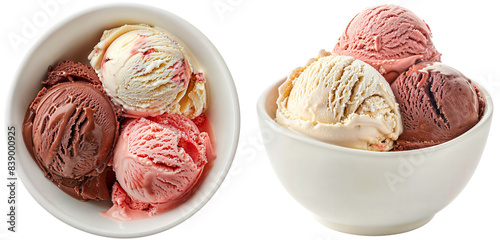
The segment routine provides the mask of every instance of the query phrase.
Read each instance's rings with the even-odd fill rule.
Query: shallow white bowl
[[[230,167],[236,151],[239,136],[240,118],[238,98],[230,72],[220,54],[208,39],[196,28],[184,20],[166,11],[148,6],[128,4],[118,4],[92,9],[61,23],[43,36],[25,58],[18,71],[16,81],[11,92],[10,124],[16,127],[17,137],[16,144],[19,176],[24,185],[37,202],[49,212],[62,221],[76,228],[98,235],[113,237],[140,237],[160,232],[175,226],[193,215],[213,196],[225,177]],[[80,202],[65,194],[46,178],[30,156],[24,144],[21,134],[23,118],[27,108],[41,88],[41,82],[46,76],[48,65],[56,65],[59,61],[68,59],[88,63],[87,57],[99,40],[104,30],[127,24],[137,24],[142,23],[161,27],[179,38],[192,54],[207,78],[208,96],[208,109],[207,114],[213,126],[217,155],[212,168],[196,192],[185,203],[170,211],[148,219],[132,222],[118,222],[102,216],[98,212],[106,211],[111,205],[111,201],[97,201]]]
[[[276,103],[280,81],[267,89],[258,100],[257,110],[260,127],[267,153],[275,172],[282,184],[292,197],[313,214],[317,220],[326,226],[344,232],[363,235],[380,235],[393,234],[408,231],[419,227],[430,221],[435,214],[449,204],[463,189],[473,174],[481,157],[487,138],[492,120],[493,106],[491,96],[481,87],[486,103],[486,107],[484,115],[480,122],[461,136],[442,144],[427,148],[401,152],[373,152],[347,148],[325,143],[287,129],[275,123]]]

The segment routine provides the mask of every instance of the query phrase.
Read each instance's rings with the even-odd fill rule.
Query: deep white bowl
[[[448,142],[428,148],[399,152],[375,152],[346,148],[322,142],[289,130],[279,125],[274,121],[277,106],[278,88],[282,80],[267,89],[258,100],[257,107],[258,118],[267,153],[275,172],[282,184],[292,197],[313,214],[317,220],[326,226],[344,232],[363,235],[380,235],[393,234],[408,231],[419,227],[430,221],[435,214],[449,204],[463,189],[473,174],[481,157],[488,135],[492,119],[493,105],[491,97],[484,89],[480,88],[485,99],[486,105],[484,116],[474,127],[462,135]]]
[[[24,185],[37,202],[49,212],[62,221],[76,228],[98,235],[113,237],[140,237],[160,232],[175,226],[193,215],[213,196],[225,177],[230,167],[236,151],[239,136],[240,118],[238,97],[231,75],[221,55],[208,39],[196,28],[184,20],[166,11],[148,6],[129,4],[116,4],[89,10],[61,23],[43,36],[27,55],[19,69],[10,97],[10,124],[16,127],[18,135],[16,144],[19,176]],[[68,59],[88,63],[87,56],[98,42],[103,31],[126,24],[137,24],[141,23],[158,26],[170,32],[181,40],[194,57],[200,68],[207,78],[208,106],[207,115],[211,122],[214,132],[217,155],[213,166],[197,191],[184,203],[171,211],[143,220],[132,222],[118,222],[98,214],[111,206],[111,201],[95,201],[81,202],[70,197],[56,187],[53,183],[46,179],[27,151],[21,135],[23,118],[27,108],[41,88],[41,82],[46,76],[48,65],[56,65],[59,61]]]

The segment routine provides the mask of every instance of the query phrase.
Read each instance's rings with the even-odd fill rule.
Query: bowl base
[[[376,227],[372,226],[356,226],[337,223],[316,216],[316,220],[325,226],[334,230],[346,233],[360,235],[376,236],[379,235],[388,235],[401,233],[413,230],[422,226],[429,222],[432,219],[434,215],[422,219],[411,223],[406,224],[389,226],[380,226]]]

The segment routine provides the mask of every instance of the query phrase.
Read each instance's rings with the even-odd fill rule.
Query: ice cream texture
[[[118,134],[119,125],[116,112],[112,103],[103,90],[97,85],[99,81],[93,69],[83,64],[71,61],[63,61],[54,68],[50,68],[47,79],[43,83],[45,87],[38,94],[27,111],[23,126],[23,137],[28,149],[37,164],[48,178],[62,190],[73,197],[80,200],[103,200],[110,198],[110,183],[108,187],[108,178],[112,177],[112,170],[108,165]]]
[[[398,75],[405,71],[414,64],[421,61],[440,61],[441,55],[436,49],[431,39],[432,35],[428,25],[411,11],[405,8],[394,5],[381,5],[368,8],[356,15],[349,24],[335,46],[332,52],[342,55],[352,56],[369,64],[379,71],[386,79],[390,83],[394,82]]]
[[[160,213],[179,200],[191,190],[199,178],[210,157],[214,157],[208,132],[200,132],[195,123],[183,115],[173,114],[164,114],[159,116],[129,120],[125,125],[121,133],[114,152],[113,165],[116,175],[117,182],[113,189],[113,201],[114,205],[106,214],[115,219],[123,221],[135,220]]]
[[[303,67],[298,68],[292,72],[280,87],[277,103],[276,121],[281,125],[301,133],[325,142],[347,147],[366,150],[383,151],[391,150],[395,141],[403,129],[398,106],[389,85],[378,71],[369,65],[352,57],[333,54],[322,50],[317,58],[311,60]]]
[[[181,114],[193,118],[201,114],[206,109],[206,99],[205,78],[203,74],[197,70],[192,59],[187,51],[175,37],[162,29],[145,25],[125,25],[104,32],[99,43],[95,47],[88,57],[92,66],[98,74],[104,88],[114,101],[120,104],[127,114],[135,116],[149,116],[160,115],[166,112],[174,114]]]
[[[395,150],[409,150],[436,145],[450,140],[462,134],[477,124],[483,113],[485,104],[480,92],[474,84],[470,80],[457,70],[451,67],[441,63],[431,62],[422,62],[413,66],[407,71],[399,76],[391,86],[397,100],[400,104],[401,113],[405,129],[396,143]]]

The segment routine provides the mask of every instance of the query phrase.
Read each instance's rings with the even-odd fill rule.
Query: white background
[[[321,49],[331,50],[342,32],[354,15],[366,7],[384,3],[394,3],[409,8],[428,23],[433,33],[433,40],[445,63],[460,70],[467,76],[482,84],[493,95],[496,106],[500,106],[500,64],[498,47],[500,15],[494,1],[425,1],[407,0],[395,1],[318,1],[220,0],[152,1],[144,0],[143,3],[167,10],[187,20],[203,32],[219,50],[231,71],[239,94],[241,110],[241,134],[238,151],[231,169],[221,188],[201,210],[188,220],[169,230],[143,239],[312,239],[316,240],[357,239],[500,239],[500,211],[500,162],[498,158],[500,139],[499,110],[496,110],[487,146],[475,174],[463,192],[452,203],[439,213],[426,225],[408,233],[379,237],[365,237],[346,234],[330,230],[316,222],[309,213],[291,198],[281,186],[269,163],[259,136],[255,109],[258,96],[268,86],[287,74],[292,69],[303,64]],[[6,127],[9,123],[7,112],[10,89],[21,61],[31,47],[48,29],[79,12],[92,7],[113,2],[108,0],[65,1],[47,0],[25,1],[3,1],[0,12],[1,48],[0,66],[3,74],[0,90],[2,109],[0,144],[0,238],[11,239],[31,239],[49,237],[53,239],[105,239],[73,228],[55,218],[38,205],[22,185],[18,189],[18,215],[17,232],[13,234],[6,232],[7,192],[6,184],[7,160]],[[36,30],[31,36],[23,36],[21,30],[26,21],[37,23]],[[8,35],[17,35],[26,39],[17,45],[10,42]],[[49,2],[55,3],[50,12],[45,11],[41,4]]]

